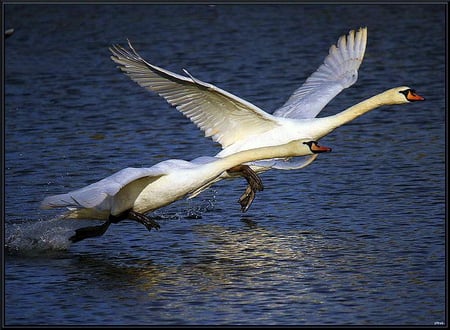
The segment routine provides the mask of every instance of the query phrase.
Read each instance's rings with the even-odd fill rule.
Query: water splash
[[[207,196],[199,202],[198,200],[193,201],[195,200],[189,199],[187,200],[188,206],[186,212],[185,218],[190,219],[200,219],[202,218],[202,214],[210,211],[214,209],[215,204],[216,200],[216,190],[212,189],[210,189],[209,196]]]
[[[5,223],[5,250],[11,254],[35,254],[40,252],[53,250],[56,251],[67,250],[71,244],[69,238],[73,233],[73,229],[63,226],[63,224],[59,218],[55,218],[50,220],[45,220],[31,221],[20,223]]]

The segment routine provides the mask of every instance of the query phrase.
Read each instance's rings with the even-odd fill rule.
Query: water
[[[445,325],[445,18],[444,5],[133,5],[5,5],[5,9],[5,28],[13,27],[16,33],[5,42],[5,228],[4,325],[252,325]],[[223,181],[193,200],[177,202],[156,212],[162,230],[149,232],[133,221],[111,226],[104,236],[72,244],[67,239],[81,223],[57,219],[60,212],[39,210],[42,197],[79,188],[129,166],[149,166],[167,158],[189,159],[217,153],[219,148],[183,116],[158,97],[142,89],[118,71],[109,57],[108,46],[130,39],[138,51],[151,62],[179,73],[184,67],[197,78],[213,83],[272,113],[321,64],[330,46],[341,35],[361,26],[369,26],[368,46],[358,82],[333,100],[320,116],[330,115],[383,90],[406,84],[427,98],[425,103],[380,108],[331,133],[320,142],[334,149],[303,170],[286,172],[272,171],[262,174],[265,186],[246,215],[240,213],[237,199],[244,188],[244,180]]]

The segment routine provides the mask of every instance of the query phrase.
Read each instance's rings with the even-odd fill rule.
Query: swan
[[[120,70],[141,86],[160,95],[170,104],[175,107],[192,121],[209,137],[221,144],[222,150],[215,156],[222,157],[241,151],[260,147],[280,145],[292,140],[305,139],[317,141],[339,127],[355,119],[365,113],[381,106],[401,104],[425,100],[411,88],[403,86],[390,89],[359,103],[336,115],[320,118],[315,118],[325,106],[338,94],[355,83],[358,77],[358,70],[363,59],[367,41],[367,27],[351,31],[346,35],[341,36],[336,45],[332,45],[324,62],[290,97],[284,104],[271,115],[253,104],[213,85],[193,77],[188,71],[184,70],[187,76],[183,76],[153,65],[142,58],[128,41],[130,51],[119,45],[110,46],[112,60],[119,65]],[[266,162],[252,162],[252,169],[263,171],[273,168],[284,169],[296,169],[309,165],[318,155],[311,155],[299,162],[274,161]]]
[[[316,141],[296,140],[286,144],[270,147],[265,147],[242,151],[233,154],[222,158],[205,156],[189,161],[178,159],[171,159],[163,161],[149,168],[125,168],[106,178],[80,189],[68,193],[50,196],[46,197],[41,203],[41,208],[45,209],[66,207],[70,210],[61,217],[68,219],[88,219],[107,220],[103,225],[86,227],[78,229],[75,235],[69,238],[73,243],[89,237],[101,236],[111,224],[127,219],[134,220],[146,226],[148,230],[159,228],[159,224],[144,214],[167,205],[186,196],[200,187],[206,185],[227,170],[253,160],[273,158],[300,156],[331,151],[331,148],[318,145]]]

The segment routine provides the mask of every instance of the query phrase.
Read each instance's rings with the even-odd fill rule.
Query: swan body
[[[143,87],[159,94],[197,125],[209,137],[221,144],[222,150],[215,156],[225,157],[240,151],[261,147],[281,145],[293,140],[304,139],[317,141],[337,128],[369,111],[384,105],[402,104],[424,99],[407,86],[390,89],[355,105],[335,115],[321,118],[316,118],[325,105],[344,89],[356,83],[359,68],[364,56],[367,40],[367,28],[361,28],[357,31],[350,31],[348,35],[341,36],[336,45],[332,45],[324,62],[286,102],[271,115],[251,103],[217,87],[193,77],[190,73],[184,70],[187,76],[182,76],[151,64],[143,59],[128,42],[131,52],[118,45],[109,48],[112,53],[111,58],[130,78]],[[257,161],[250,163],[252,169],[259,172],[273,168],[290,170],[305,167],[316,159],[317,155],[311,155],[300,160],[283,160]],[[229,177],[225,172],[222,178]]]
[[[228,169],[246,162],[261,159],[271,158],[300,156],[317,153],[331,151],[330,148],[318,146],[314,141],[296,140],[286,144],[243,151],[222,158],[205,156],[189,161],[174,159],[163,161],[149,168],[126,168],[104,179],[80,189],[64,194],[49,196],[42,201],[41,207],[45,209],[60,207],[69,207],[69,212],[63,217],[75,219],[92,219],[107,220],[113,217],[118,217],[125,212],[130,210],[139,214],[144,214],[162,207],[182,198],[201,187],[207,185]]]

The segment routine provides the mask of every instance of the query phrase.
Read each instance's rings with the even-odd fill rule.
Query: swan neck
[[[222,158],[218,161],[218,165],[222,165],[227,168],[239,165],[245,163],[260,160],[275,158],[283,158],[287,157],[296,156],[298,147],[297,149],[296,145],[300,142],[292,142],[287,144],[279,146],[257,148],[248,150],[241,151],[231,155]]]
[[[384,93],[381,93],[363,101],[339,113],[334,116],[334,120],[336,123],[336,127],[340,126],[349,122],[368,112],[384,105],[389,104],[389,100],[386,99]]]

